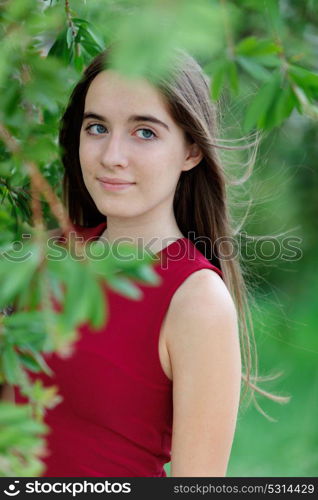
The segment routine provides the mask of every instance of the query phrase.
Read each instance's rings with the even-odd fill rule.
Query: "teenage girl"
[[[46,421],[50,428],[44,476],[161,477],[166,475],[164,464],[171,461],[171,476],[226,476],[240,401],[241,380],[255,389],[249,378],[250,348],[244,313],[245,289],[238,259],[231,257],[233,230],[230,225],[226,192],[226,178],[217,152],[215,110],[210,98],[209,83],[199,64],[187,53],[177,50],[170,75],[155,82],[150,78],[130,79],[109,67],[109,49],[94,59],[73,91],[61,122],[60,139],[64,169],[64,201],[74,227],[85,241],[101,239],[111,244],[122,239],[151,250],[159,259],[154,268],[162,280],[158,286],[139,285],[144,295],[139,301],[129,299],[104,286],[109,313],[106,326],[94,334],[87,323],[80,328],[81,337],[72,356],[65,359],[52,355],[45,359],[54,372],[54,377],[40,375],[46,385],[58,385],[63,401],[47,412]],[[15,400],[22,403],[23,398],[16,389]],[[242,356],[245,363],[246,373],[242,372]]]

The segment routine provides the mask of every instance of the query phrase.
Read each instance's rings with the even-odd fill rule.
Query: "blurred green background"
[[[126,71],[141,74],[146,68],[161,71],[174,44],[184,47],[196,57],[211,78],[211,99],[218,100],[222,138],[232,139],[243,137],[256,130],[261,131],[262,139],[252,173],[244,184],[229,188],[233,219],[238,224],[249,210],[242,230],[251,236],[274,238],[278,245],[272,258],[268,258],[272,250],[270,242],[263,247],[264,256],[253,259],[242,257],[247,279],[254,301],[252,305],[261,376],[283,370],[281,378],[262,385],[265,390],[292,397],[290,404],[281,405],[257,396],[258,403],[276,422],[269,421],[252,406],[240,410],[228,471],[228,476],[318,476],[318,358],[317,315],[318,279],[317,265],[318,231],[318,107],[318,6],[316,0],[243,0],[239,1],[209,0],[167,2],[162,0],[46,1],[1,1],[0,113],[1,123],[22,145],[22,155],[10,154],[4,140],[0,141],[0,245],[13,241],[22,222],[30,222],[29,176],[24,162],[33,161],[60,197],[62,169],[56,144],[58,122],[71,88],[90,59],[117,37],[125,42],[117,56],[117,65]],[[244,163],[252,152],[222,152],[225,167],[233,178],[240,178],[246,170]],[[58,224],[44,198],[42,206],[48,227],[54,227]],[[297,248],[296,256],[284,255],[281,248],[287,238],[294,238],[293,246]],[[257,243],[250,242],[249,247],[252,253]]]
[[[276,369],[285,372],[280,379],[262,385],[281,394],[290,394],[292,398],[289,404],[280,406],[263,398],[258,398],[262,408],[278,422],[268,422],[253,407],[240,416],[228,471],[230,476],[318,476],[318,338],[317,333],[318,317],[317,308],[318,286],[317,272],[318,196],[318,136],[317,123],[310,122],[297,115],[292,115],[279,132],[275,131],[264,141],[260,155],[266,163],[255,179],[255,184],[260,181],[263,195],[268,197],[262,205],[254,209],[253,217],[257,234],[268,234],[293,229],[289,234],[301,238],[298,247],[302,250],[299,259],[288,262],[281,259],[259,264],[257,271],[261,276],[256,296],[259,312],[254,314],[261,373],[268,373]]]

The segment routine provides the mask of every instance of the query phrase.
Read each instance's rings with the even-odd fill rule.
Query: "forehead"
[[[170,116],[168,104],[165,98],[158,89],[145,79],[131,79],[113,70],[104,70],[95,77],[88,88],[85,101],[85,110],[89,109],[101,113],[106,111],[127,114],[134,112],[155,112],[160,113],[161,117],[168,119]]]

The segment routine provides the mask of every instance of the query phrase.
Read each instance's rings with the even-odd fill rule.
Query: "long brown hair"
[[[259,411],[271,420],[258,404],[255,398],[255,391],[270,399],[280,403],[286,403],[291,398],[275,395],[262,389],[256,383],[260,381],[270,380],[279,376],[258,377],[257,353],[251,312],[249,304],[251,297],[243,275],[243,271],[239,256],[233,256],[233,242],[237,240],[238,232],[231,223],[227,193],[228,179],[218,153],[218,149],[241,149],[246,146],[222,146],[217,139],[217,107],[210,99],[209,79],[197,61],[185,51],[176,48],[170,70],[165,76],[155,77],[149,74],[149,80],[160,90],[167,100],[171,115],[183,130],[188,140],[197,144],[203,153],[203,158],[197,166],[188,171],[182,171],[176,188],[173,204],[176,221],[182,233],[191,239],[199,250],[214,264],[222,270],[225,283],[229,290],[236,306],[238,317],[243,370],[242,377],[245,384],[243,400],[249,388],[250,396]],[[86,69],[81,80],[75,86],[62,119],[59,139],[65,171],[63,182],[63,195],[72,223],[88,227],[97,225],[105,220],[105,216],[98,211],[84,184],[79,158],[79,140],[83,117],[86,94],[91,83],[97,74],[109,67],[109,56],[112,50],[111,46],[102,53],[95,57]],[[222,254],[219,247],[217,241],[222,245]],[[222,259],[222,255],[232,257]]]

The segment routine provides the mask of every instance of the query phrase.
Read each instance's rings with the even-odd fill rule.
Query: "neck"
[[[151,252],[156,253],[160,251],[174,241],[184,236],[178,227],[173,212],[168,214],[163,214],[154,221],[153,213],[148,212],[136,217],[120,217],[107,215],[107,226],[100,238],[106,239],[108,243],[121,242],[126,242],[141,247],[147,247]]]

